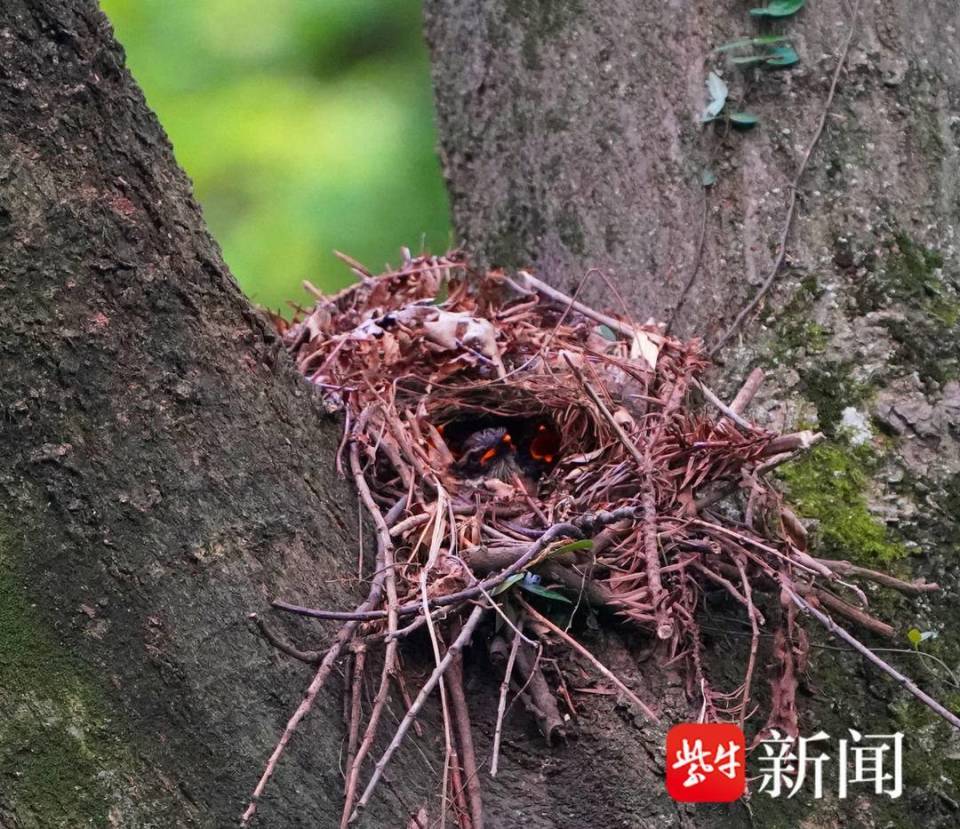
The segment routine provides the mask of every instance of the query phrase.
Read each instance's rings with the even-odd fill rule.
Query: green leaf
[[[589,539],[582,539],[564,544],[552,550],[550,554],[553,555],[582,550],[591,550],[593,545],[593,540]]]
[[[918,646],[922,640],[922,633],[919,629],[915,628],[911,628],[907,633],[907,637],[908,639],[914,647],[919,647]]]
[[[749,128],[755,126],[759,120],[758,116],[747,112],[734,112],[729,115],[729,120],[735,125],[742,128]]]
[[[715,53],[720,53],[742,48],[758,46],[764,46],[782,42],[788,40],[789,36],[779,35],[766,35],[754,37],[744,38],[729,42],[717,47],[712,51]]]
[[[508,590],[518,582],[524,579],[526,574],[522,572],[511,575],[493,589],[490,593],[490,595],[498,595]]]
[[[708,75],[706,82],[708,93],[710,99],[702,117],[702,122],[707,122],[716,118],[719,113],[723,110],[728,96],[728,88],[724,81],[715,72],[711,71]]]
[[[711,187],[716,183],[717,177],[713,171],[708,168],[704,168],[701,173],[701,182],[704,187]]]
[[[741,66],[747,66],[758,63],[770,61],[766,55],[757,55],[749,55],[732,58],[732,62],[736,65]]]
[[[603,323],[596,328],[597,333],[604,338],[610,341],[615,342],[619,339],[616,333],[608,326]]]
[[[544,587],[537,583],[524,580],[521,584],[521,589],[538,596],[551,600],[563,602],[569,604],[574,604],[569,598],[558,592]]]
[[[780,68],[792,66],[800,60],[799,56],[795,50],[789,46],[780,46],[771,50],[771,55],[765,61],[766,65]]]
[[[779,18],[791,16],[800,10],[805,4],[806,0],[772,0],[766,7],[751,9],[750,14],[757,17],[768,17]]]

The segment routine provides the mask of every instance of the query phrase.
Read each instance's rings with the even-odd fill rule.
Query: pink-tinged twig
[[[558,636],[568,645],[589,660],[600,673],[612,682],[654,723],[660,723],[659,718],[638,696],[604,665],[585,647],[547,618],[537,611],[523,599],[519,599],[520,603],[531,617],[545,626]]]
[[[894,679],[909,692],[957,729],[960,730],[960,719],[954,714],[919,688],[912,680],[899,672],[837,623],[829,616],[816,608],[793,590],[781,582],[781,587],[795,604],[804,612],[813,615],[830,633],[844,641]]]
[[[409,729],[413,721],[440,680],[453,658],[471,639],[474,631],[483,615],[485,608],[477,604],[472,611],[458,636],[451,645],[422,688],[410,709],[406,713],[395,735],[377,763],[373,773],[351,817],[351,821],[355,820],[359,813],[368,803],[387,765]]]
[[[497,718],[493,746],[490,772],[491,777],[495,777],[498,770],[499,752],[502,733],[502,727],[506,706],[506,702],[514,666],[522,637],[523,617],[521,616],[517,621],[518,632],[514,635],[509,656],[506,664],[504,676],[500,689]]]

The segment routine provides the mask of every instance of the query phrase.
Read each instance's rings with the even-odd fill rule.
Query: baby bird
[[[466,478],[495,478],[508,483],[514,483],[521,471],[517,459],[517,449],[508,430],[502,427],[491,427],[478,430],[470,435],[463,443],[462,455],[456,466],[457,473]]]

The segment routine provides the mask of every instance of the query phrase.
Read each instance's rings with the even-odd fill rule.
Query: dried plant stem
[[[559,290],[543,282],[525,270],[518,273],[527,285],[551,299],[563,304],[589,318],[632,340],[636,335],[636,329],[630,325],[593,309],[576,300]]]
[[[650,458],[643,455],[634,442],[617,421],[599,395],[587,381],[579,368],[564,353],[564,358],[568,366],[610,426],[623,446],[637,463],[644,476],[644,486],[642,500],[643,528],[643,546],[651,601],[657,620],[656,631],[659,639],[670,639],[675,631],[667,607],[667,596],[663,588],[660,571],[659,548],[657,540],[657,522],[656,501],[652,480],[650,476],[651,465]]]
[[[751,371],[743,385],[729,405],[729,408],[738,415],[743,413],[755,396],[763,382],[765,376],[763,369],[757,367]]]
[[[518,633],[514,635],[502,682],[500,688],[497,718],[492,753],[490,772],[491,777],[495,777],[498,771],[499,753],[502,734],[502,728],[509,688],[514,666],[521,641],[524,621],[522,615],[517,622]]]
[[[700,381],[695,379],[694,383],[710,403],[720,410],[726,417],[733,421],[738,425],[747,430],[752,430],[751,424],[742,417],[733,407],[726,404],[707,386]]]
[[[461,631],[422,688],[412,706],[408,710],[391,742],[377,763],[373,773],[351,817],[351,821],[356,819],[360,810],[367,805],[387,765],[409,729],[413,721],[440,680],[453,658],[471,639],[474,631],[483,615],[485,608],[477,604],[473,609]]]
[[[345,778],[345,785],[349,780],[349,776],[354,764],[359,736],[359,726],[361,715],[361,698],[365,674],[366,647],[362,644],[355,647],[355,652],[350,691],[349,724],[346,759],[345,767],[347,771]]]
[[[657,536],[657,522],[656,501],[652,482],[649,474],[647,474],[643,491],[642,502],[644,517],[642,532],[644,553],[646,560],[647,584],[656,620],[656,631],[658,639],[667,640],[673,636],[675,629],[667,604],[668,597],[662,583],[659,546]]]
[[[469,810],[473,829],[483,829],[483,811],[475,749],[472,737],[472,729],[464,686],[462,660],[462,653],[457,651],[452,660],[445,679],[448,683],[449,694],[453,710],[459,754],[466,779],[464,783],[469,803]]]
[[[739,724],[741,731],[743,730],[749,707],[751,685],[755,667],[760,635],[759,627],[760,615],[753,601],[751,585],[743,558],[738,556],[735,560],[736,565],[740,575],[744,596],[747,602],[748,613],[751,625],[751,641],[749,658],[744,680],[742,697],[740,705]]]
[[[813,606],[790,587],[781,583],[782,588],[796,605],[804,612],[813,615],[830,633],[844,641],[895,680],[908,691],[954,727],[960,730],[960,719],[938,702],[923,691],[910,679],[899,672],[837,623],[829,616]]]
[[[309,713],[317,694],[327,679],[343,647],[350,639],[358,623],[354,621],[347,621],[340,630],[335,640],[324,657],[300,704],[288,722],[281,737],[269,759],[259,781],[252,794],[251,799],[241,818],[241,826],[247,826],[255,813],[258,801],[275,769],[277,764],[300,721]]]
[[[896,590],[907,595],[918,595],[929,592],[937,592],[939,588],[938,584],[923,581],[907,582],[887,574],[859,566],[843,560],[815,559],[836,573],[846,576],[856,576]]]
[[[389,695],[390,678],[396,667],[398,643],[394,635],[397,630],[397,609],[398,602],[394,570],[394,549],[388,526],[373,498],[360,464],[358,443],[354,441],[350,447],[350,461],[351,469],[358,492],[374,523],[377,535],[379,552],[378,559],[382,559],[388,603],[387,629],[390,637],[386,648],[379,686],[361,745],[348,767],[344,803],[340,826],[346,827],[352,810],[362,764],[375,739],[380,719]]]
[[[467,601],[481,597],[484,591],[490,591],[512,575],[524,569],[540,556],[549,544],[561,537],[565,536],[578,539],[583,537],[583,533],[572,523],[562,522],[553,525],[528,547],[525,553],[505,569],[471,587],[454,593],[432,598],[428,604],[433,609],[461,604]],[[370,621],[382,619],[387,615],[386,611],[370,611],[365,609],[354,611],[333,611],[309,608],[294,605],[275,599],[271,604],[275,608],[314,618],[356,621]],[[423,610],[423,601],[417,601],[397,607],[397,614],[401,616],[418,614]]]
[[[564,641],[569,646],[588,659],[601,674],[611,681],[654,723],[659,723],[660,719],[656,715],[638,696],[604,665],[585,647],[522,599],[518,600],[531,617],[545,626]]]
[[[272,645],[282,652],[293,658],[308,664],[318,664],[324,656],[320,651],[304,651],[297,648],[271,629],[257,613],[250,613],[248,616],[256,625],[266,640]]]

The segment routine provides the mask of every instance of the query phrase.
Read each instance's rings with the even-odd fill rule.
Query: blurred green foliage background
[[[305,278],[326,291],[351,282],[349,271],[331,253],[336,247],[376,270],[399,260],[399,246],[443,252],[450,243],[447,202],[436,154],[428,57],[422,36],[419,0],[100,0],[127,54],[129,66],[171,139],[178,160],[192,178],[209,225],[242,287],[257,303],[286,312],[287,299],[310,304],[300,285]]]

